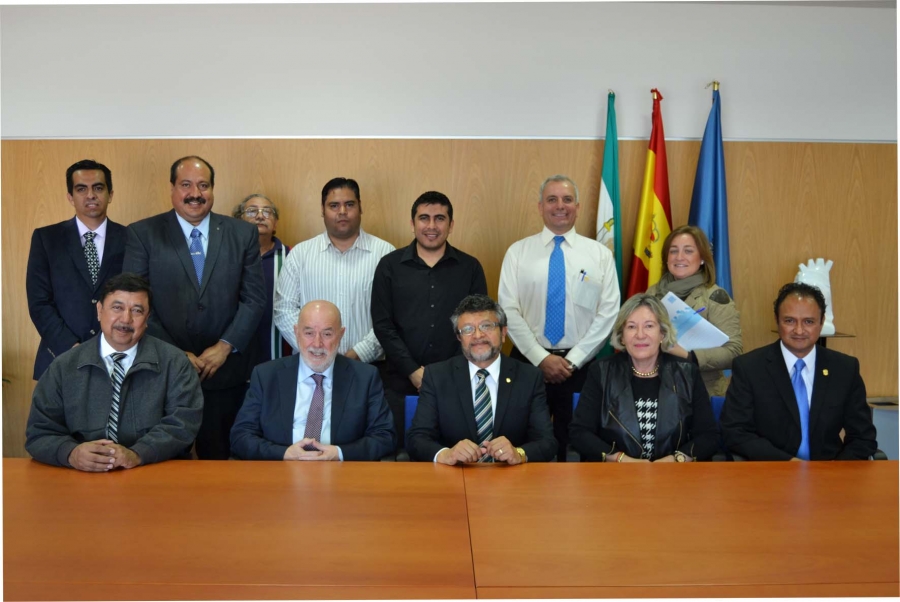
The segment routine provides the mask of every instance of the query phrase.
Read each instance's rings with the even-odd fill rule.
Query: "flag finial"
[[[615,96],[615,91],[610,88],[608,88],[608,94],[612,96]]]
[[[720,82],[715,80],[714,80],[710,82],[704,87],[707,89],[711,86],[712,86],[714,91],[718,91],[719,89]]]

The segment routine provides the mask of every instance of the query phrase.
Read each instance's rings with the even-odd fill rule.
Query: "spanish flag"
[[[665,142],[660,102],[663,98],[658,89],[652,89],[653,99],[652,126],[633,245],[634,253],[627,290],[626,299],[637,293],[646,291],[649,286],[658,282],[661,276],[663,263],[662,250],[663,242],[672,229]]]

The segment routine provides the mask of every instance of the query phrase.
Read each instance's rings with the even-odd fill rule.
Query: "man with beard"
[[[338,307],[327,301],[312,301],[303,307],[293,328],[299,348],[299,354],[261,364],[253,370],[249,390],[231,432],[231,447],[236,458],[248,460],[376,461],[393,451],[394,437],[391,413],[385,401],[377,369],[373,366],[349,359],[337,353],[344,332]]]
[[[101,333],[60,356],[41,377],[34,392],[26,432],[26,449],[33,458],[43,463],[91,472],[106,472],[118,468],[125,469],[187,455],[200,426],[203,399],[198,378],[185,354],[176,348],[145,333],[151,309],[151,295],[148,281],[134,274],[125,273],[109,278],[101,291],[95,307]]]
[[[139,221],[129,225],[123,269],[146,277],[157,300],[156,308],[148,322],[149,333],[183,350],[200,378],[204,394],[203,423],[197,436],[196,451],[199,459],[227,459],[229,455],[229,432],[244,396],[256,349],[254,338],[266,304],[265,283],[261,269],[258,228],[250,223],[213,213],[215,172],[208,162],[196,155],[175,160],[170,169],[172,211]]]
[[[530,461],[551,461],[557,449],[547,406],[542,372],[531,365],[500,355],[507,331],[507,318],[501,306],[485,295],[472,295],[465,298],[454,311],[450,320],[461,344],[463,356],[426,366],[417,409],[410,428],[408,451],[411,459],[451,465],[470,462],[505,462],[512,465]]]
[[[439,192],[429,191],[419,196],[412,206],[411,226],[415,237],[411,244],[388,254],[378,264],[373,281],[371,309],[374,331],[386,354],[385,384],[400,444],[404,441],[404,409],[406,396],[417,394],[421,385],[425,365],[451,358],[461,351],[448,319],[456,306],[465,296],[472,294],[487,294],[486,279],[481,265],[477,259],[451,246],[446,240],[453,229],[453,208],[447,196]]]

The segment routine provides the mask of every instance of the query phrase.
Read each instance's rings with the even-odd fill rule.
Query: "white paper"
[[[670,291],[661,300],[669,315],[671,321],[676,330],[678,344],[687,351],[719,347],[725,344],[728,340],[728,336],[712,324],[689,306]]]

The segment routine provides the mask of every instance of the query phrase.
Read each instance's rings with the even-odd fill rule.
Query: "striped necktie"
[[[476,374],[478,381],[476,385],[475,398],[475,417],[477,429],[477,438],[479,446],[483,447],[488,440],[492,439],[493,435],[493,419],[490,393],[486,385],[486,379],[489,373],[484,369],[479,369]],[[479,461],[482,462],[493,462],[493,458],[485,454]]]
[[[112,391],[112,402],[106,430],[106,437],[116,443],[118,443],[117,432],[119,423],[120,409],[120,399],[121,389],[125,373],[122,361],[126,356],[126,353],[117,352],[109,355],[113,362],[113,370],[111,375]]]

